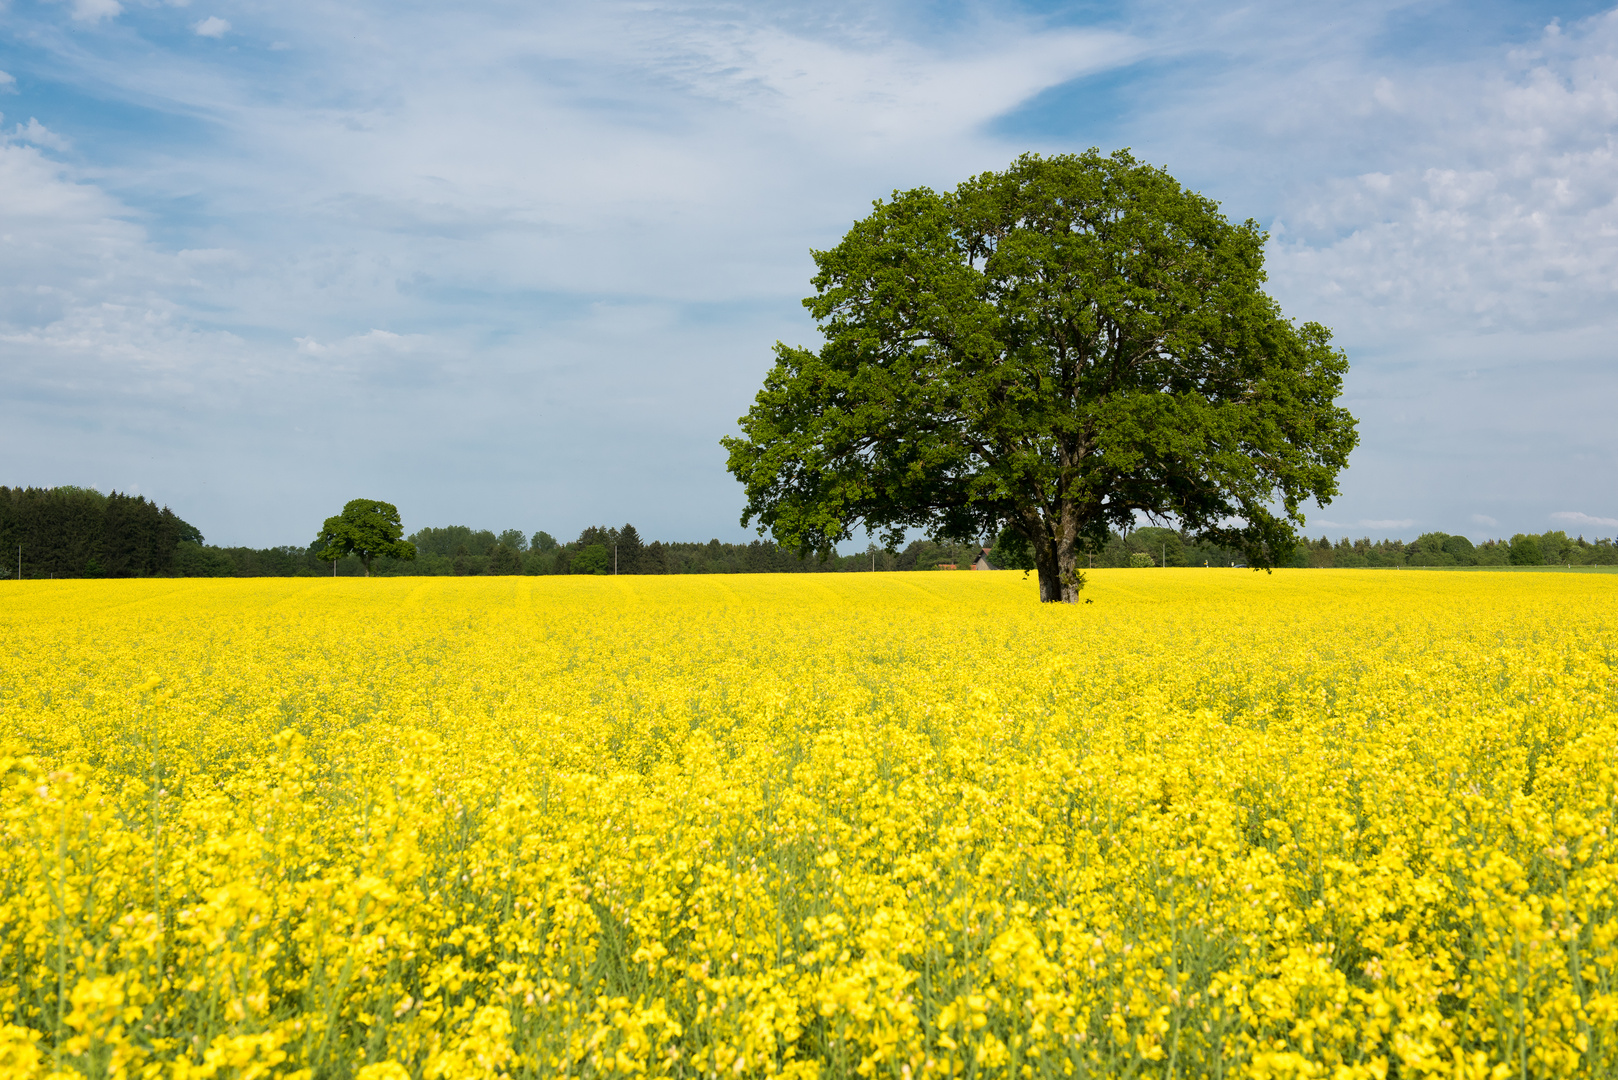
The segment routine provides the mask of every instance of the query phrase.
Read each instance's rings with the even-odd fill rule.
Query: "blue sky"
[[[1618,534],[1618,12],[1590,3],[1080,4],[350,4],[14,0],[0,5],[0,483],[116,487],[166,502],[218,544],[304,543],[350,497],[395,501],[409,528],[455,523],[572,535],[586,524],[632,521],[649,537],[742,539],[739,492],[718,445],[757,390],[775,342],[815,340],[804,311],[813,248],[831,246],[874,199],[897,187],[949,185],[1021,153],[1127,147],[1271,231],[1270,288],[1290,316],[1329,324],[1352,361],[1345,402],[1363,422],[1339,500],[1309,513],[1310,534],[1409,536],[1436,529],[1479,538],[1555,528],[1593,536]]]

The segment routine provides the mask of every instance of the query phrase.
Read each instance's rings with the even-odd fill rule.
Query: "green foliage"
[[[991,548],[990,560],[995,566],[1004,569],[1031,571],[1036,569],[1032,544],[1019,530],[1009,525],[1001,531]]]
[[[351,555],[359,557],[369,577],[373,560],[379,556],[409,561],[416,557],[416,547],[402,538],[403,530],[397,508],[389,503],[367,499],[354,499],[346,503],[341,514],[326,519],[317,538],[318,557],[329,562]]]
[[[578,537],[570,546],[577,549],[593,545],[609,546],[616,541],[616,531],[606,526],[589,526],[582,530]]]
[[[420,557],[439,556],[451,558],[473,552],[483,553],[501,541],[491,530],[474,530],[466,526],[453,525],[442,527],[419,529],[408,538]]]
[[[498,534],[486,529],[474,529],[461,525],[421,528],[408,538],[416,550],[421,564],[409,572],[428,574],[479,575],[506,575],[530,572],[530,541],[521,529],[505,529]],[[386,572],[401,570],[384,564]]]
[[[1445,533],[1427,533],[1419,537],[1407,548],[1407,564],[1414,566],[1450,566],[1458,564],[1456,559],[1445,547],[1445,543],[1451,538]]]
[[[634,525],[627,523],[615,534],[616,572],[630,574],[641,572],[641,567],[644,545]]]
[[[26,578],[151,575],[234,577],[337,575],[566,574],[583,548],[597,545],[606,551],[606,574],[616,545],[619,574],[833,572],[933,571],[942,563],[968,568],[980,549],[977,544],[933,539],[914,540],[903,549],[805,558],[782,545],[758,540],[746,544],[645,542],[634,526],[586,528],[575,543],[559,544],[548,532],[535,532],[521,550],[509,542],[523,534],[452,526],[420,529],[408,539],[419,556],[413,560],[377,555],[368,567],[356,556],[345,556],[320,541],[310,547],[224,548],[204,544],[199,530],[142,498],[67,486],[51,489],[0,489],[0,576],[15,575],[13,536],[24,537]],[[1467,538],[1435,531],[1410,542],[1319,538],[1299,545],[1292,556],[1297,566],[1374,568],[1491,566],[1518,565],[1618,566],[1618,546],[1611,538],[1592,541],[1553,531],[1473,544]],[[1138,554],[1149,555],[1156,566],[1240,566],[1243,554],[1175,529],[1150,526],[1123,533],[1112,530],[1101,544],[1089,543],[1080,555],[1079,568],[1127,567]],[[1031,548],[1009,524],[994,540],[988,558],[998,569],[1031,569]],[[586,572],[597,573],[599,555],[586,557]],[[165,555],[152,546],[172,541]]]
[[[522,573],[522,561],[520,552],[502,542],[490,548],[487,554],[486,574],[494,575],[513,575]]]
[[[1074,600],[1077,556],[1106,544],[1110,526],[1128,527],[1139,512],[1177,519],[1205,541],[1240,550],[1254,566],[1275,566],[1292,551],[1302,501],[1329,502],[1356,436],[1354,418],[1335,405],[1347,362],[1318,323],[1294,327],[1262,291],[1264,234],[1254,222],[1230,224],[1212,203],[1122,151],[1106,158],[1093,150],[1081,156],[1023,156],[1003,173],[985,173],[942,195],[924,188],[892,194],[830,251],[816,252],[815,296],[805,301],[826,340],[818,352],[777,344],[775,364],[736,436],[722,440],[749,500],[742,518],[805,554],[845,541],[861,523],[895,547],[909,528],[961,542],[1017,524],[1039,568],[1042,600]]]
[[[235,576],[236,563],[222,550],[182,540],[175,549],[174,569],[177,576],[190,577],[220,577]]]
[[[1511,538],[1509,550],[1509,560],[1512,565],[1525,566],[1543,565],[1545,561],[1539,539],[1534,535],[1516,534]]]
[[[1470,566],[1479,564],[1479,551],[1467,537],[1439,532],[1431,532],[1422,535],[1406,548],[1406,566]]]
[[[1475,565],[1477,560],[1476,549],[1469,539],[1463,536],[1451,535],[1445,538],[1442,544],[1442,550],[1455,560],[1456,565]]]
[[[592,543],[580,549],[571,560],[570,567],[572,573],[604,575],[611,572],[611,558],[605,543]]]
[[[645,542],[635,570],[624,570],[620,546],[620,573],[669,574],[702,573],[871,572],[873,562],[867,553],[802,558],[794,551],[764,540],[741,544],[714,540],[701,543]],[[1129,567],[1132,555],[1143,552],[1158,561],[1166,541],[1170,566],[1225,567],[1242,564],[1242,554],[1168,529],[1142,528],[1127,534],[1112,532],[1105,543],[1084,553],[1079,566],[1103,568]],[[1396,540],[1342,539],[1330,543],[1323,538],[1300,545],[1294,554],[1300,565],[1323,567],[1397,568],[1423,565],[1420,547]],[[206,551],[221,562],[204,563],[206,573],[218,575],[229,562],[231,576],[294,576],[333,572],[309,549],[294,546],[263,549],[207,547]],[[920,538],[898,552],[878,550],[875,561],[877,571],[935,571],[940,563],[969,568],[979,546]],[[493,573],[493,556],[485,550],[447,555],[421,555],[413,563],[381,557],[372,564],[373,575],[440,575]],[[1563,561],[1579,565],[1618,565],[1618,547],[1610,538],[1590,542],[1577,537]],[[571,545],[560,545],[548,552],[535,551],[521,554],[522,574],[570,573]],[[1506,566],[1509,543],[1491,540],[1474,546],[1478,566]],[[366,571],[357,558],[349,557],[335,565],[339,576],[360,575]],[[1008,568],[1001,540],[996,539],[989,558],[998,568]],[[197,563],[176,554],[175,573],[190,574]],[[493,537],[487,530],[466,530],[469,535]],[[1176,539],[1183,554],[1176,556]]]
[[[1136,552],[1131,555],[1129,565],[1134,568],[1142,568],[1153,567],[1157,564],[1150,555],[1144,552]]]
[[[24,578],[135,577],[168,575],[175,572],[174,557],[178,542],[202,543],[201,531],[146,498],[67,485],[50,489],[0,487],[0,577],[16,577],[19,545],[22,550],[22,574]]]
[[[1132,547],[1151,556],[1155,566],[1185,566],[1187,562],[1185,541],[1178,531],[1166,527],[1144,526],[1133,531],[1128,538]]]
[[[1542,563],[1552,565],[1561,565],[1576,561],[1577,544],[1559,529],[1539,535]]]

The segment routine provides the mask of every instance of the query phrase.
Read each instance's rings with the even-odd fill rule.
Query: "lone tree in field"
[[[1232,225],[1213,203],[1123,150],[1106,157],[1093,150],[1079,156],[1022,156],[1006,172],[983,174],[942,195],[926,188],[894,193],[829,251],[816,252],[815,296],[805,300],[826,341],[818,352],[777,344],[775,364],[736,436],[724,438],[730,467],[749,497],[743,518],[805,554],[849,538],[860,523],[896,547],[909,527],[963,542],[1007,531],[1030,547],[1043,601],[1074,601],[1081,586],[1080,551],[1143,514],[1173,519],[1200,537],[1243,552],[1251,566],[1270,568],[1291,554],[1305,498],[1328,504],[1356,438],[1355,419],[1335,404],[1348,363],[1321,324],[1293,325],[1262,290],[1264,233],[1253,220]]]
[[[376,500],[356,499],[348,502],[341,513],[326,520],[316,540],[318,558],[331,562],[348,555],[358,555],[369,578],[373,559],[379,555],[411,561],[417,556],[415,546],[401,539],[403,531],[398,510],[394,505]]]

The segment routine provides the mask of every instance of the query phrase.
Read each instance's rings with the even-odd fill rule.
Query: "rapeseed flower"
[[[1618,1074],[1618,678],[1618,579],[1592,576],[1096,571],[1087,607],[1041,606],[1017,573],[694,578],[29,582],[0,590],[0,1074],[69,1077],[793,1077],[1509,1077]]]

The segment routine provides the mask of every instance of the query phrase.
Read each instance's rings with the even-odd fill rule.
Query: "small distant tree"
[[[399,512],[394,505],[376,500],[356,499],[346,503],[341,514],[326,519],[315,544],[320,547],[317,557],[331,563],[347,555],[359,556],[369,578],[374,557],[383,556],[404,560],[414,560],[417,549],[410,543],[401,539],[403,533]]]
[[[593,543],[585,546],[574,555],[570,567],[572,573],[579,574],[605,575],[610,573],[611,558],[606,545],[599,543]]]
[[[512,575],[521,573],[522,566],[520,552],[501,541],[487,550],[487,572],[492,575]]]
[[[1515,534],[1510,542],[1509,560],[1512,565],[1534,566],[1543,564],[1544,560],[1539,538],[1533,535]]]
[[[640,572],[640,565],[644,544],[638,532],[632,524],[626,523],[618,532],[616,542],[617,547],[618,573],[631,574]]]
[[[1578,555],[1578,544],[1569,538],[1563,530],[1546,531],[1538,537],[1542,561],[1546,564],[1568,564],[1584,561]]]
[[[1443,542],[1442,547],[1444,551],[1455,559],[1458,565],[1474,565],[1477,561],[1476,548],[1466,536],[1450,535]]]
[[[1448,548],[1449,535],[1441,532],[1434,532],[1421,535],[1407,548],[1407,566],[1442,566],[1455,565],[1458,561]]]
[[[616,531],[605,526],[589,526],[582,530],[579,536],[570,546],[576,551],[595,545],[601,545],[609,549],[617,539]]]

